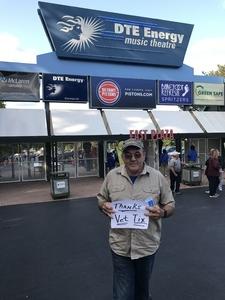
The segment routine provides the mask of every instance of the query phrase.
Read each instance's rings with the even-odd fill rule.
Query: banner
[[[50,74],[43,74],[43,101],[60,102],[88,103],[88,80],[87,76],[70,75]]]
[[[202,105],[206,106],[209,105],[224,106],[224,84],[203,83],[194,83],[194,105]]]
[[[39,102],[40,100],[40,86],[39,75],[38,73],[16,72],[0,71],[0,100],[3,101],[10,101],[33,102]]]
[[[184,57],[192,31],[193,25],[188,24],[128,15],[80,8],[42,2],[39,2],[39,13],[46,33],[53,49],[58,57],[63,58],[105,61],[113,61],[153,65],[180,67],[183,63]]]
[[[156,81],[154,80],[133,79],[117,78],[107,78],[105,79],[101,77],[91,77],[91,91],[90,108],[109,108],[113,109],[117,108],[140,109],[147,109],[156,107]]]
[[[171,105],[192,105],[193,101],[193,83],[191,82],[171,81],[159,81],[158,86],[158,96],[159,94],[158,104]]]

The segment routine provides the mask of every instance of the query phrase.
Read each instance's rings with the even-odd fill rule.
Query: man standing
[[[181,162],[179,157],[180,153],[176,151],[170,153],[171,157],[168,164],[170,172],[170,185],[172,192],[175,192],[175,194],[181,194],[180,190],[181,176]]]
[[[187,159],[188,157],[188,162],[191,163],[196,163],[198,156],[197,152],[194,145],[191,145],[189,150],[188,152]]]
[[[143,144],[140,140],[132,139],[124,141],[122,153],[122,158],[125,164],[110,171],[107,175],[97,196],[100,210],[109,217],[113,219],[114,211],[112,205],[112,201],[129,199],[132,200],[145,200],[150,198],[154,199],[155,205],[152,207],[146,207],[146,211],[145,215],[149,217],[149,224],[147,229],[132,229],[130,228],[110,229],[109,241],[112,252],[113,272],[113,300],[148,300],[152,299],[150,294],[149,285],[151,275],[154,262],[155,254],[159,247],[161,234],[161,218],[165,218],[170,216],[174,213],[175,204],[173,196],[167,181],[162,174],[158,171],[145,164],[145,153]]]

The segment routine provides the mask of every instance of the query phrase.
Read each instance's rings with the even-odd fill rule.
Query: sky
[[[140,1],[122,0],[105,1],[101,0],[50,0],[41,2],[46,2],[78,7],[86,8],[137,16],[193,24],[194,26],[185,57],[184,63],[194,68],[194,75],[200,75],[211,70],[216,70],[218,64],[225,65],[225,23],[224,19],[225,11],[225,0],[190,0],[186,1],[176,0],[138,0]],[[0,61],[20,62],[29,63],[36,63],[36,55],[47,53],[52,51],[43,27],[37,12],[38,4],[38,0],[0,0]]]

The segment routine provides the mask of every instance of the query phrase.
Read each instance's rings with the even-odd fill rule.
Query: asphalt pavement
[[[110,252],[108,244],[108,219],[98,211],[96,197],[72,200],[3,206],[0,209],[0,300],[23,300],[27,299],[38,300],[112,300],[112,269]],[[157,255],[151,283],[153,300],[225,300],[225,286],[224,282],[225,274],[225,236],[224,232],[225,224],[225,192],[222,192],[219,198],[211,199],[204,193],[205,187],[182,190],[182,195],[176,195],[176,212],[174,216],[163,221],[162,243]]]

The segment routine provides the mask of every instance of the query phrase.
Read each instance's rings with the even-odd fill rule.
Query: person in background
[[[92,145],[91,142],[87,141],[88,142],[84,142],[83,145],[84,152],[85,166],[87,171],[90,171],[92,167],[92,163],[91,154]]]
[[[194,145],[191,145],[189,150],[188,153],[187,158],[189,163],[196,163],[197,161],[197,159],[198,155]]]
[[[145,153],[143,144],[140,140],[130,139],[123,143],[122,153],[123,165],[110,171],[107,175],[97,196],[99,208],[108,217],[113,218],[114,212],[112,206],[113,201],[126,199],[135,200],[145,200],[149,198],[154,199],[155,205],[152,207],[146,206],[146,216],[149,216],[149,225],[147,229],[132,229],[130,228],[110,229],[109,240],[112,255],[113,269],[113,300],[148,300],[152,299],[150,292],[149,285],[154,262],[155,256],[160,244],[161,230],[161,219],[169,217],[173,214],[175,207],[175,202],[168,183],[164,176],[158,171],[145,164]]]
[[[221,167],[219,159],[219,153],[218,149],[213,149],[210,158],[209,156],[207,171],[207,175],[209,182],[209,197],[212,198],[216,198],[220,195],[216,193],[220,181],[219,179],[220,175],[220,171]]]
[[[208,158],[205,163],[205,174],[208,180],[209,183],[208,173],[209,159],[211,157],[214,150],[214,148],[213,148],[211,149],[210,149]],[[205,191],[205,193],[209,194],[209,187],[208,190]]]
[[[224,176],[224,161],[220,155],[218,156],[220,157],[218,157],[221,168],[220,169],[220,174],[219,181],[218,190],[221,191],[223,190]]]
[[[115,155],[113,149],[108,149],[107,152],[107,162],[106,164],[107,168],[107,172],[113,169],[114,167],[115,169],[116,163]]]
[[[169,157],[167,152],[166,149],[163,149],[163,150],[160,156],[159,164],[162,169],[163,175],[166,176],[167,176],[166,172],[168,167],[168,163]]]
[[[181,161],[179,157],[180,153],[176,151],[169,153],[171,155],[171,159],[170,159],[168,164],[170,172],[170,187],[173,193],[177,194],[177,195],[181,194],[180,190],[181,176]]]

